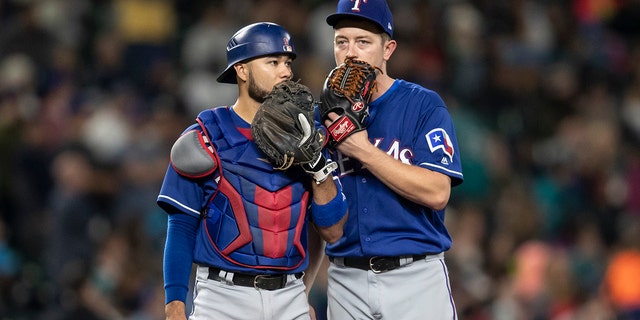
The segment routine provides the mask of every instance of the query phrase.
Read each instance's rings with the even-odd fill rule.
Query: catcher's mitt
[[[321,150],[324,142],[324,137],[321,130],[316,130],[314,122],[314,99],[309,88],[297,82],[289,80],[276,85],[268,95],[261,105],[254,118],[251,127],[253,139],[261,151],[265,153],[273,164],[275,169],[284,170],[295,164],[304,164],[316,161],[321,154]]]
[[[320,99],[321,103],[319,108],[322,121],[327,120],[329,112],[335,112],[339,117],[328,128],[331,146],[334,147],[351,134],[365,129],[366,120],[369,115],[368,106],[371,96],[376,87],[376,69],[364,61],[356,60],[351,58],[332,70],[327,77],[323,86]]]

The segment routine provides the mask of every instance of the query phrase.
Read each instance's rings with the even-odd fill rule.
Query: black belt
[[[428,255],[425,254],[421,255],[412,255],[389,257],[382,256],[366,257],[330,257],[330,261],[336,263],[337,265],[355,268],[363,270],[370,270],[375,273],[379,273],[392,270],[419,260],[425,259]]]
[[[254,275],[239,273],[233,273],[232,281],[234,285],[249,287],[253,287],[257,289],[274,290],[283,288],[287,285],[288,274],[268,275]],[[209,267],[208,272],[208,279],[219,281],[226,281],[226,279],[220,276],[221,269]],[[297,280],[303,276],[303,272],[294,274]]]

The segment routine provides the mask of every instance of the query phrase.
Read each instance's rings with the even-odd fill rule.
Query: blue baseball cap
[[[390,37],[393,37],[393,31],[394,27],[392,14],[386,1],[387,0],[339,0],[336,13],[329,15],[326,19],[326,21],[330,26],[335,27],[339,20],[346,18],[351,18],[356,17],[370,21],[381,27]]]

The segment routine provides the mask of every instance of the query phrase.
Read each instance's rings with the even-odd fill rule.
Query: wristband
[[[327,161],[327,160],[322,154],[318,159],[312,163],[303,164],[302,167],[307,173],[311,174],[316,183],[319,184],[325,181],[338,166],[336,162],[331,161]]]
[[[311,219],[317,226],[322,227],[329,227],[335,224],[342,219],[345,215],[347,211],[347,205],[346,196],[342,192],[341,188],[339,186],[335,197],[330,201],[323,205],[319,205],[313,200],[311,206]]]

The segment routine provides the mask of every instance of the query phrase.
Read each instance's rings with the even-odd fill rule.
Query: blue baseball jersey
[[[390,189],[372,174],[358,161],[336,152],[332,156],[339,166],[338,171],[348,203],[349,214],[343,237],[336,243],[327,245],[326,253],[330,256],[392,256],[410,254],[439,253],[448,250],[451,246],[451,238],[444,224],[445,210],[435,210],[417,204],[402,197]],[[389,90],[369,105],[370,116],[367,122],[368,137],[373,144],[397,160],[450,176],[452,180],[452,186],[460,184],[463,180],[462,169],[459,150],[453,123],[445,103],[437,93],[416,84],[401,80],[396,80]]]

